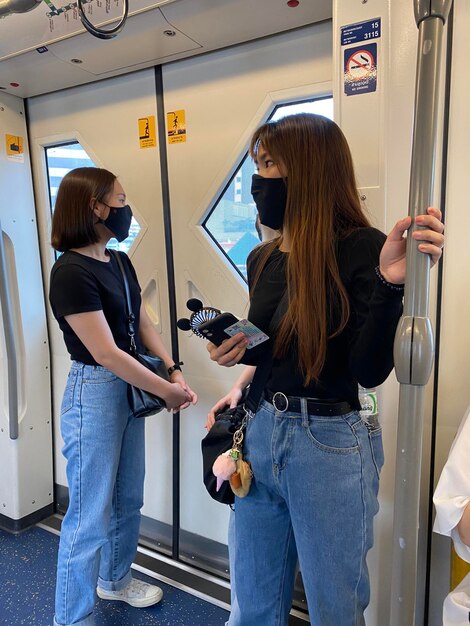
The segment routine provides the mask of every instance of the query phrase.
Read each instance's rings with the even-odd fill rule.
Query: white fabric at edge
[[[436,517],[433,530],[438,533],[452,538],[456,552],[464,560],[470,563],[470,547],[463,543],[457,530],[457,526],[470,499],[470,405],[463,419],[450,450],[447,462],[444,467],[434,494],[433,500],[436,508]],[[446,597],[443,608],[443,626],[467,626],[470,622],[470,574]]]

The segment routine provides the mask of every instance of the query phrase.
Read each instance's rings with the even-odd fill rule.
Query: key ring
[[[239,447],[243,441],[244,436],[243,429],[241,428],[236,431],[235,432],[233,436],[233,441],[234,447]]]

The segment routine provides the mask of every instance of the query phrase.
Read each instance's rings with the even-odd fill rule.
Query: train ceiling
[[[87,32],[81,23],[75,1],[59,0],[38,0],[38,5],[29,12],[0,15],[0,90],[22,97],[28,97],[69,87],[188,57],[297,28],[332,18],[332,0],[159,0],[129,0],[129,16],[121,33],[109,40],[98,39]],[[83,0],[87,18],[95,24],[109,29],[120,19],[123,0]]]

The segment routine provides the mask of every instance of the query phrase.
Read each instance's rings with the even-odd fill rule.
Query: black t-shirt
[[[51,271],[49,298],[53,313],[63,333],[67,349],[72,359],[90,365],[98,365],[92,356],[64,318],[72,314],[102,310],[110,328],[116,344],[121,349],[129,353],[130,343],[128,332],[126,303],[123,279],[118,263],[111,253],[109,262],[103,262],[73,251],[65,251],[56,262]],[[129,283],[132,307],[135,318],[134,326],[137,346],[141,349],[138,333],[139,329],[141,298],[140,289],[135,271],[126,253],[119,252]]]
[[[366,387],[373,387],[383,383],[393,368],[393,346],[396,327],[402,310],[402,291],[393,290],[380,282],[375,271],[386,235],[373,228],[359,228],[337,244],[337,258],[340,275],[348,294],[351,312],[348,324],[342,332],[328,341],[325,363],[318,380],[304,387],[304,377],[299,367],[296,341],[292,342],[285,359],[273,359],[272,368],[266,387],[273,392],[280,391],[287,395],[349,401],[354,408],[360,409],[357,393],[357,382]],[[270,356],[276,333],[270,327],[272,318],[287,288],[287,279],[286,275],[288,254],[275,249],[270,256],[262,272],[251,298],[248,319],[272,338],[264,343],[246,352],[242,362],[246,364],[258,365]],[[254,277],[259,250],[255,249],[250,255],[248,261],[248,281],[250,286]],[[332,318],[339,317],[339,309],[333,305]]]

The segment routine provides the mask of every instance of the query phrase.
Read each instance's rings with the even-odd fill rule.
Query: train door
[[[50,247],[51,197],[53,201],[61,177],[71,168],[91,164],[109,169],[117,174],[125,189],[135,217],[132,238],[125,243],[138,272],[144,301],[152,320],[168,346],[170,342],[165,251],[159,159],[159,151],[155,136],[156,99],[153,69],[139,73],[32,99],[29,103],[30,129],[33,164],[35,173],[46,285],[54,255]],[[166,549],[171,552],[172,532],[167,532],[172,523],[171,415],[165,411],[156,418],[147,421],[147,475],[144,516],[157,521],[165,538]],[[59,429],[59,413],[61,397],[69,367],[69,358],[56,322],[50,317],[55,427],[55,458],[58,505],[66,503],[66,481]]]
[[[252,167],[250,159],[245,160],[249,138],[255,127],[270,117],[277,105],[324,98],[332,94],[331,41],[331,24],[327,23],[198,58],[163,66],[165,108],[168,118],[168,159],[171,200],[177,303],[179,315],[187,318],[186,300],[198,297],[203,303],[243,317],[247,315],[247,286],[244,278],[247,251],[259,242],[254,228],[255,211],[250,194]],[[185,536],[208,540],[215,552],[212,556],[214,564],[222,546],[226,544],[229,509],[211,500],[203,487],[199,446],[207,413],[211,406],[229,390],[242,368],[224,369],[209,360],[204,341],[187,333],[180,333],[181,355],[186,365],[185,369],[199,393],[199,404],[182,414],[181,435],[181,529]],[[179,135],[173,127],[175,117],[186,120]]]
[[[2,92],[0,98],[0,128],[2,145],[0,151],[0,300],[0,476],[0,527],[17,532],[50,514],[53,509],[53,496],[50,379],[47,328],[33,191],[29,161],[29,152],[23,100]]]

